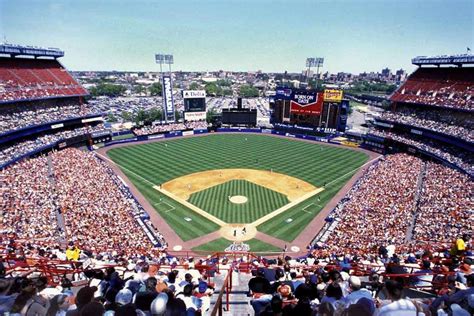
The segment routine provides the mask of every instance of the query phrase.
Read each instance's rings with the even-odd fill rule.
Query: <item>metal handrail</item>
[[[222,316],[223,312],[223,310],[222,306],[224,293],[226,294],[226,311],[230,311],[230,305],[229,298],[230,292],[232,288],[232,274],[234,269],[233,265],[232,268],[228,270],[226,277],[222,286],[221,287],[219,294],[212,310],[210,314],[211,316],[215,316],[217,315]]]

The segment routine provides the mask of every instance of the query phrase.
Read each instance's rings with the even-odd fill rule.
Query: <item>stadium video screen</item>
[[[185,111],[188,112],[202,112],[206,110],[205,107],[205,98],[186,98],[185,100],[184,98],[184,103]]]
[[[256,125],[257,121],[257,114],[256,110],[253,109],[249,111],[231,111],[223,110],[222,113],[222,123],[225,124],[248,125]]]

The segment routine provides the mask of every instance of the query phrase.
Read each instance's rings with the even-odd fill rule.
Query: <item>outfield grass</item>
[[[280,193],[244,180],[233,180],[192,194],[188,201],[220,219],[228,223],[251,223],[271,212],[289,203],[287,197]],[[242,204],[235,204],[229,201],[228,196],[241,195],[247,197],[248,201]]]
[[[193,251],[207,251],[205,252],[214,251],[223,251],[233,242],[223,238],[219,238],[208,243],[192,248]],[[261,241],[256,239],[252,239],[244,242],[250,246],[250,251],[255,252],[281,252],[282,249],[267,243]]]
[[[217,230],[218,226],[155,190],[151,187],[187,174],[214,169],[237,168],[273,170],[308,182],[319,188],[326,184],[325,191],[259,226],[259,230],[278,238],[289,241],[294,240],[309,222],[367,160],[368,156],[364,153],[340,147],[327,146],[323,144],[298,141],[292,139],[250,134],[212,134],[204,137],[181,138],[164,141],[116,148],[108,151],[109,157],[119,165],[123,171],[183,240],[189,240]],[[305,211],[301,210],[309,203],[316,204]],[[191,218],[191,222],[184,221],[185,216]],[[289,218],[293,219],[290,223],[285,222]]]

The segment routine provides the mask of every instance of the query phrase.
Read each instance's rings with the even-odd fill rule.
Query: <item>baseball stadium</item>
[[[183,54],[156,53],[141,57],[149,71],[88,70],[98,64],[136,54],[141,48],[131,45],[107,58],[67,38],[67,49],[2,43],[0,49],[0,315],[31,316],[93,316],[234,315],[361,316],[474,315],[474,254],[472,238],[474,227],[474,57],[469,47],[466,53],[407,57],[411,71],[354,74],[319,72],[326,61],[349,66],[333,56],[307,58],[304,72],[279,71],[172,71],[175,64],[191,62],[178,59]],[[67,12],[60,2],[50,6],[58,25],[71,24],[92,39],[96,29],[81,21],[80,27],[58,12]],[[65,66],[70,50],[87,60],[85,70],[72,71]],[[11,15],[0,14],[6,20],[24,11],[0,1],[0,8],[8,8]],[[439,46],[411,49],[409,54],[437,51]],[[408,50],[392,50],[381,55],[406,57]],[[149,25],[141,19],[127,19],[127,25]],[[155,41],[151,35],[145,42],[159,42],[162,47],[170,46],[166,38]],[[185,50],[197,55],[188,37]],[[100,43],[115,40],[102,35]],[[102,18],[91,10],[95,23]],[[34,33],[43,32],[35,24]]]
[[[97,151],[116,168],[151,206],[150,213],[158,212],[157,221],[165,221],[177,236],[173,237],[176,250],[185,249],[215,251],[223,251],[233,241],[246,241],[252,251],[280,251],[286,247],[305,251],[313,238],[318,224],[325,221],[317,216],[370,158],[374,159],[378,156],[368,152],[280,137],[249,133],[216,134],[182,139],[158,141],[136,145],[131,144],[107,147]],[[311,220],[320,219],[309,225]],[[241,232],[245,227],[246,233]]]

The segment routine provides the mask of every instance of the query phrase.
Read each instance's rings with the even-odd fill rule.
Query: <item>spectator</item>
[[[409,300],[403,298],[403,286],[400,282],[392,280],[387,280],[385,283],[386,294],[391,301],[391,303],[382,306],[377,314],[379,316],[417,316],[417,307]]]

